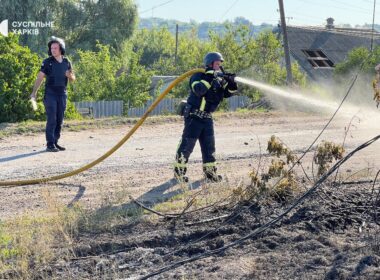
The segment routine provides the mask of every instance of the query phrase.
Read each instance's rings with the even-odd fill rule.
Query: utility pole
[[[176,24],[176,35],[175,39],[176,37],[175,41],[176,39],[175,43],[176,41],[175,46],[175,61],[174,59],[175,66],[177,66],[177,62],[178,46],[178,31],[179,27],[178,29],[178,24]]]
[[[278,0],[279,4],[280,15],[281,21],[282,30],[283,38],[284,51],[285,55],[285,59],[287,75],[287,84],[290,85],[293,83],[293,79],[291,70],[290,53],[289,49],[287,33],[285,17],[284,9],[283,0]]]
[[[375,18],[376,4],[376,0],[374,0],[373,11],[372,27],[371,46],[370,44],[371,53],[373,50],[373,46],[374,36],[375,28],[374,30]]]

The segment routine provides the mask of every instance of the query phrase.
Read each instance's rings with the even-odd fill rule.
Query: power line
[[[352,8],[344,6],[339,6],[333,5],[323,4],[323,6],[332,8],[345,10],[350,11],[354,11],[358,13],[370,14],[371,10],[365,9]],[[312,1],[304,0],[299,0],[297,1],[302,1],[312,5],[321,6],[321,4]]]
[[[139,14],[142,14],[153,10],[159,7],[161,7],[174,1],[176,0],[170,0],[168,1],[167,1],[158,5],[154,6],[150,8],[140,12]]]
[[[374,2],[370,0],[362,0],[363,2],[367,2],[372,4]],[[376,3],[376,5],[377,5],[377,4]]]
[[[349,3],[337,0],[329,0],[331,1],[339,4],[343,4],[345,6],[352,7],[352,8],[361,10],[370,11],[370,9],[368,9],[354,5],[350,4]]]
[[[298,21],[298,20],[302,23],[306,22],[303,20],[299,20],[300,18],[307,19],[309,23],[310,22],[321,24],[324,22],[325,22],[326,19],[324,18],[317,17],[305,14],[306,13],[302,13],[292,12],[293,13],[288,13],[289,16],[292,16],[294,20]],[[303,25],[305,25],[304,23]],[[297,16],[294,16],[295,15]]]
[[[235,5],[240,0],[237,0],[224,12],[225,13],[221,16],[219,21],[221,21],[224,17]]]

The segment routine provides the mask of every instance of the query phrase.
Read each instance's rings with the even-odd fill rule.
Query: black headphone
[[[58,43],[60,47],[61,54],[64,55],[65,53],[65,46],[63,45],[64,43],[62,39],[56,38],[54,37],[50,42],[49,40],[48,47],[48,55],[51,56],[52,56],[51,49],[51,45],[54,43]]]

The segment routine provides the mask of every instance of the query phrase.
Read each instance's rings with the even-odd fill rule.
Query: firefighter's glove
[[[209,67],[205,69],[205,76],[204,80],[206,80],[211,85],[211,89],[214,91],[218,91],[222,86],[223,78],[221,77],[222,73],[221,71],[215,71],[213,68]]]
[[[223,88],[223,79],[219,77],[216,78],[215,77],[211,84],[211,88],[215,91],[217,91],[222,88]]]
[[[228,84],[229,88],[233,89],[237,89],[237,85],[235,81],[236,74],[232,73],[225,73],[224,75],[224,79]]]
[[[231,84],[234,83],[235,83],[235,79],[236,75],[235,73],[224,73],[224,78],[227,82]]]

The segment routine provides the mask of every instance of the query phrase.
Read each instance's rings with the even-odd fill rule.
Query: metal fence
[[[160,115],[171,114],[175,113],[175,108],[179,103],[181,99],[175,98],[168,98],[161,101],[155,109],[151,113],[151,115]],[[228,107],[230,111],[236,111],[237,108],[241,108],[246,107],[249,103],[249,98],[245,96],[234,96],[227,99]],[[135,108],[130,108],[128,111],[128,117],[141,117],[149,107],[155,101],[150,99],[143,107]]]
[[[89,112],[93,112],[91,117],[98,118],[116,116],[122,116],[123,114],[123,101],[101,101],[89,102],[84,101],[82,102],[74,102],[75,107],[81,112],[84,111],[80,109],[88,109]]]
[[[123,116],[123,101],[101,101],[89,102],[83,101],[85,102],[73,102],[78,111],[83,114],[95,118],[99,118],[115,116]],[[159,115],[174,114],[176,110],[176,107],[182,99],[176,98],[168,98],[161,101],[158,105],[151,113],[151,115]],[[246,107],[249,103],[249,98],[245,96],[234,96],[227,99],[228,107],[229,111],[236,111],[237,108],[241,108]],[[128,109],[127,116],[132,117],[141,117],[151,105],[155,100],[149,100],[143,107],[133,108]]]
[[[239,108],[243,108],[247,107],[250,103],[250,99],[246,96],[233,96],[227,99],[227,100],[229,111],[235,111]]]

